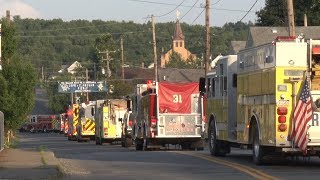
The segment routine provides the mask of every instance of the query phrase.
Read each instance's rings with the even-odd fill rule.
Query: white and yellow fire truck
[[[203,150],[204,145],[201,136],[204,126],[203,106],[202,99],[199,94],[199,83],[197,82],[182,83],[164,82],[156,82],[151,85],[144,91],[140,93],[135,93],[139,95],[136,102],[137,110],[137,115],[133,129],[133,138],[136,150],[144,150],[164,147],[169,144],[181,145],[182,149],[194,149]]]
[[[245,49],[239,52],[237,56],[231,55],[222,57],[217,61],[213,70],[208,73],[205,79],[201,79],[200,84],[200,90],[206,98],[206,116],[208,120],[205,137],[209,139],[209,148],[212,155],[217,156],[223,156],[230,152],[230,147],[251,148],[253,152],[253,160],[255,164],[260,164],[264,162],[264,157],[268,155],[275,154],[283,155],[292,154],[301,155],[301,151],[295,146],[291,140],[290,136],[293,126],[292,120],[294,108],[301,92],[308,67],[307,54],[307,44],[303,39],[299,39],[288,37],[278,37],[274,42],[255,47]],[[309,123],[308,126],[309,129],[308,134],[309,141],[308,146],[308,155],[320,156],[320,138],[319,133],[315,133],[315,130],[320,131],[319,127]]]
[[[119,141],[121,140],[122,128],[122,122],[125,112],[126,114],[127,108],[127,101],[123,99],[110,99],[106,100],[98,100],[97,102],[96,111],[95,115],[96,119],[95,140],[97,145],[101,145],[106,142],[106,143],[110,143],[114,142]]]
[[[82,103],[81,106],[78,104],[73,104],[73,112],[72,117],[68,119],[68,140],[76,140],[80,142],[84,140],[88,140],[92,139],[93,140],[95,136],[95,121],[94,117],[91,112],[93,107],[94,109],[96,101],[90,101],[88,104]]]

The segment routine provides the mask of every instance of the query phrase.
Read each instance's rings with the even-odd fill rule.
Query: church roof
[[[179,20],[177,20],[175,29],[174,33],[173,40],[184,40],[184,36],[181,28]]]

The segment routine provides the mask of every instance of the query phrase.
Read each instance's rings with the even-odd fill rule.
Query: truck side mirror
[[[93,106],[91,109],[91,115],[94,116],[95,114],[95,108]]]
[[[204,94],[206,90],[205,85],[205,78],[204,77],[200,77],[199,82],[199,90],[200,94]]]
[[[127,99],[127,108],[130,112],[131,108],[131,100],[129,99]]]

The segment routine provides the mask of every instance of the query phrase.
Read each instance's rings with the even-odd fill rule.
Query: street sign
[[[106,82],[101,81],[97,82],[93,82],[89,81],[87,82],[59,82],[58,87],[58,92],[63,93],[67,93],[84,92],[105,92],[107,91]]]

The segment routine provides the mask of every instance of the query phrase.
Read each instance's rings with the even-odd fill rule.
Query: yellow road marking
[[[224,160],[207,155],[203,155],[199,154],[177,151],[172,151],[175,152],[175,153],[187,155],[200,158],[208,161],[216,163],[233,168],[245,173],[255,178],[256,179],[264,180],[268,179],[279,180],[279,178],[265,173],[262,171],[252,168],[251,167],[236,163]]]

